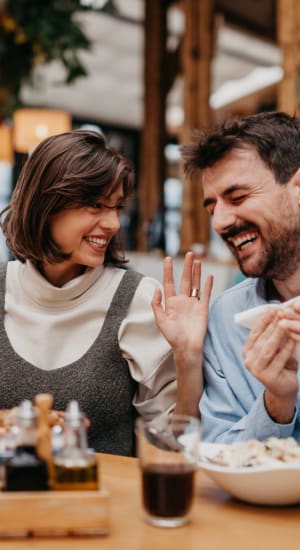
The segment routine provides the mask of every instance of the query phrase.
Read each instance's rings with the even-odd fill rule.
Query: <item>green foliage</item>
[[[80,50],[86,50],[90,48],[90,42],[75,18],[75,14],[87,9],[80,4],[80,0],[6,0],[4,7],[0,8],[0,116],[9,116],[20,103],[20,91],[23,83],[32,83],[33,70],[36,65],[47,63],[56,59],[62,64],[65,70],[65,83],[71,83],[76,79],[87,74],[86,70],[79,57]]]

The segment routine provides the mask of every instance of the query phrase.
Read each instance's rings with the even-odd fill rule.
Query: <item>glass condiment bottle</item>
[[[72,400],[68,405],[65,415],[64,422],[64,443],[63,450],[56,456],[54,456],[54,479],[53,488],[57,490],[94,490],[98,489],[98,470],[96,457],[92,451],[87,448],[87,435],[84,420],[84,416],[81,412],[77,401]]]
[[[39,491],[48,489],[48,472],[47,463],[37,455],[37,414],[30,400],[24,400],[19,407],[16,418],[16,426],[17,434],[15,454],[7,462],[5,466],[5,491]]]

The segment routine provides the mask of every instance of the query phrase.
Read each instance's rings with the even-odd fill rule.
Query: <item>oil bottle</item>
[[[48,472],[47,463],[37,455],[37,414],[30,400],[24,400],[18,408],[16,420],[17,432],[17,440],[15,454],[7,462],[5,466],[5,491],[39,491],[48,489]]]
[[[65,415],[64,422],[64,445],[61,453],[54,457],[54,473],[53,488],[57,490],[94,490],[98,489],[98,470],[96,457],[92,451],[87,448],[87,436],[84,421],[84,416],[81,412],[77,401],[72,400],[68,405]]]

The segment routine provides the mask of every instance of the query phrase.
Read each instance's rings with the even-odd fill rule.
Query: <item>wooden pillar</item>
[[[300,12],[298,0],[277,0],[277,28],[278,44],[282,51],[283,61],[283,69],[284,73],[282,81],[278,85],[278,97],[277,106],[278,110],[286,112],[290,114],[300,114]]]
[[[142,251],[148,249],[148,235],[149,227],[157,210],[162,207],[162,192],[165,173],[164,149],[166,142],[165,107],[166,99],[166,44],[167,28],[166,17],[168,1],[164,0],[145,0],[145,31],[144,54],[144,116],[141,147],[139,187],[138,192],[139,210],[138,249]]]
[[[212,113],[208,103],[211,91],[211,64],[214,51],[214,25],[213,10],[214,4],[213,0],[183,0],[182,4],[185,16],[185,31],[182,52],[182,63],[184,86],[184,106],[185,118],[180,139],[181,143],[191,143],[193,131],[210,126],[212,119]],[[181,249],[183,253],[189,249],[192,243],[196,242],[209,243],[209,220],[206,212],[202,207],[202,193],[199,176],[196,180],[184,181],[184,195],[182,213]]]

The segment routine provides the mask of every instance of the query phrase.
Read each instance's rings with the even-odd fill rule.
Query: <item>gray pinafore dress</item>
[[[92,345],[81,358],[66,366],[48,371],[43,370],[22,359],[12,348],[4,327],[4,312],[6,264],[0,264],[0,409],[12,408],[25,399],[33,399],[37,393],[51,393],[54,398],[54,409],[64,410],[70,400],[75,399],[79,402],[80,407],[90,420],[91,424],[88,435],[89,446],[100,452],[124,455],[134,455],[134,422],[137,412],[131,404],[138,384],[131,377],[126,360],[122,357],[118,342],[118,331],[122,321],[125,317],[137,287],[143,275],[130,270],[126,270],[113,298],[105,319],[102,329]]]

